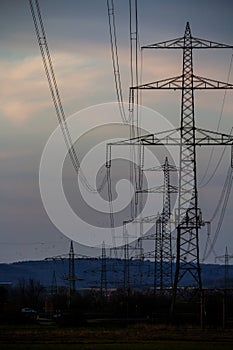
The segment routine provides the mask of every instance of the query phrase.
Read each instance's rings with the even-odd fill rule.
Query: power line
[[[222,152],[220,157],[219,158],[215,168],[208,180],[204,183],[206,184],[200,185],[200,188],[202,188],[209,184],[209,183],[215,175],[223,159],[224,153],[225,155],[226,147],[225,145],[224,148]],[[230,133],[231,136],[233,129],[233,128],[232,126]],[[213,148],[212,149],[213,151]]]
[[[130,132],[130,139],[133,139],[135,136],[140,137],[139,112],[139,92],[140,91],[136,90],[136,97],[135,92],[132,88],[135,84],[138,85],[139,81],[138,61],[139,41],[138,11],[138,5],[137,0],[129,0],[129,23],[130,45],[130,78],[131,86],[129,92],[129,110]],[[142,155],[141,146],[135,148],[135,144],[130,146],[131,157],[133,164],[130,164],[130,182],[134,181],[135,187],[136,185],[136,190],[140,190],[142,185],[142,178],[141,163]],[[135,196],[135,203],[131,202],[131,214],[132,218],[137,216],[137,207],[138,205],[140,214],[142,210],[142,197],[137,203],[137,199]],[[140,225],[140,237],[142,234],[142,229]],[[134,107],[136,102],[136,108]],[[136,115],[136,121],[135,118],[135,113]],[[137,164],[139,165],[137,168]]]
[[[211,222],[209,221],[210,222],[206,222],[207,226],[207,237],[204,250],[203,254],[202,263],[203,261],[204,263],[205,259],[207,252],[208,246],[211,246],[210,236],[211,232]],[[216,253],[213,247],[212,251],[215,257],[218,255]]]
[[[210,155],[205,172],[200,182],[200,187],[203,187],[207,185],[212,179],[216,173],[219,167],[224,155],[226,147],[225,147],[212,174],[207,181],[203,184],[202,184],[204,180],[207,175],[213,156],[214,152],[214,148],[212,147]],[[217,131],[219,131],[220,124],[223,116],[224,107],[226,98],[227,90],[227,88],[224,92],[224,94],[222,102],[220,114],[217,126]],[[229,82],[230,78],[233,61],[233,55],[232,53],[231,57],[229,69],[227,77],[227,83]],[[232,133],[232,127],[230,134]]]
[[[212,243],[210,244],[210,248],[208,252],[203,258],[203,260],[206,260],[214,249],[214,247],[218,238],[222,225],[226,210],[231,190],[233,177],[232,178],[233,170],[232,168],[229,168],[228,175],[224,185],[224,195],[225,195],[220,215],[217,226]]]
[[[138,85],[139,79],[138,64],[138,60],[139,40],[138,19],[138,11],[137,0],[131,1],[133,0],[129,0],[129,7],[130,37],[130,63],[131,83],[131,87],[132,87],[136,84],[137,87]],[[139,136],[138,132],[139,132],[138,108],[139,97],[139,93],[137,89],[136,91],[136,116],[137,136]],[[130,97],[134,92],[130,91]],[[133,101],[131,102],[134,102],[134,98]]]
[[[110,166],[107,166],[107,176],[108,194],[109,210],[110,220],[110,224],[112,240],[113,247],[114,253],[115,258],[117,258],[117,254],[115,236],[115,232],[114,215],[113,206],[112,199],[113,201],[112,192],[111,175],[110,170],[111,170]]]
[[[226,191],[230,178],[231,174],[231,168],[229,168],[224,184],[222,190],[219,200],[217,204],[214,212],[210,220],[211,223],[215,218],[222,204]]]
[[[109,21],[109,27],[110,39],[111,49],[112,61],[114,76],[115,85],[118,104],[121,117],[124,123],[127,123],[125,111],[123,101],[123,97],[121,79],[119,61],[118,54],[117,41],[116,28],[115,17],[114,0],[107,0],[108,17]]]
[[[60,95],[57,83],[53,66],[52,60],[49,49],[42,17],[38,0],[29,0],[29,4],[35,28],[36,35],[41,53],[44,68],[48,82],[51,95],[56,113],[63,136],[71,161],[76,173],[80,176],[81,181],[89,192],[97,192],[104,187],[106,181],[106,177],[104,177],[103,182],[100,186],[101,187],[96,189],[90,185],[87,179],[83,173],[80,167],[80,162],[76,151],[74,145],[68,126]]]

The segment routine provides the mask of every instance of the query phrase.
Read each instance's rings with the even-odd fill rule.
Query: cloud
[[[0,111],[3,116],[13,122],[18,123],[26,122],[30,118],[37,114],[45,111],[52,103],[48,86],[42,64],[42,60],[40,56],[35,56],[11,61],[0,59],[0,71],[1,83],[3,87],[1,95],[1,102]],[[104,87],[108,91],[108,80],[105,68],[105,62],[106,58],[101,58],[101,48],[96,48],[96,56],[84,54],[77,55],[62,52],[56,53],[53,57],[55,71],[62,96],[65,103],[72,101],[92,101],[87,97],[92,94],[100,95],[100,90],[102,94]]]
[[[0,64],[0,74],[3,88],[1,96],[1,104],[0,109],[3,116],[13,122],[18,123],[24,122],[36,111],[44,104],[42,97],[46,82],[42,78],[42,71],[41,62],[39,61],[39,57],[31,57],[21,60],[8,61],[1,59]]]

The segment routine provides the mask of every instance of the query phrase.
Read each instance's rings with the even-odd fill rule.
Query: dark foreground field
[[[81,349],[85,350],[98,349],[123,350],[127,349],[164,350],[172,349],[183,350],[222,350],[220,349],[229,350],[233,348],[233,330],[211,329],[202,330],[198,328],[190,327],[178,327],[143,325],[136,325],[124,328],[115,328],[111,329],[101,328],[69,328],[63,329],[53,326],[41,326],[0,326],[0,349],[16,350],[26,349],[35,350],[45,349],[52,350]]]

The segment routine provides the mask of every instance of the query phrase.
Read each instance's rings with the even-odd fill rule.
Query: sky
[[[8,262],[39,259],[68,253],[69,239],[54,226],[44,209],[40,194],[39,183],[39,166],[43,150],[48,139],[58,124],[49,91],[36,38],[28,1],[24,0],[0,0],[0,122],[0,262]],[[116,101],[110,46],[107,6],[105,0],[67,0],[40,0],[40,5],[63,105],[67,116],[95,105]],[[231,0],[214,1],[202,0],[162,0],[138,0],[138,12],[140,44],[144,45],[183,36],[186,23],[189,20],[193,36],[233,45],[233,4]],[[198,126],[216,131],[224,100],[223,111],[219,131],[229,134],[232,126],[232,92],[212,91],[196,94],[196,122]],[[128,101],[128,89],[130,82],[129,39],[129,15],[128,0],[115,0],[115,13],[119,59],[122,80],[124,101]],[[181,74],[182,52],[146,52],[143,58],[142,79],[144,83]],[[219,80],[233,82],[233,72],[229,72],[232,50],[213,50],[202,52],[198,51],[193,54],[197,74]],[[216,174],[208,185],[199,188],[200,205],[206,220],[210,219],[215,210],[225,180],[231,153],[227,152]],[[166,117],[172,125],[178,126],[180,117],[180,92],[162,92],[143,93],[143,105],[154,109]],[[227,245],[229,254],[233,255],[232,218],[233,201],[231,193],[220,234],[215,247],[216,255],[223,255]],[[198,177],[202,179],[209,156],[209,149],[200,155],[198,162]],[[212,173],[218,161],[221,151],[216,151],[214,155],[204,184]],[[92,254],[93,248],[75,244],[76,253]],[[204,229],[200,243],[202,252],[207,235]],[[213,236],[218,222],[217,218],[212,224]],[[214,262],[213,254],[208,260]]]

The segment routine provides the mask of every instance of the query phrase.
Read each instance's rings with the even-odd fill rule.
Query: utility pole
[[[146,90],[157,90],[166,89],[181,90],[181,114],[180,127],[176,129],[166,131],[142,136],[133,139],[133,143],[139,145],[175,146],[179,145],[180,151],[178,201],[176,228],[177,232],[176,267],[173,289],[173,297],[171,309],[173,315],[178,287],[182,285],[183,279],[187,274],[192,280],[192,286],[196,286],[197,290],[202,290],[201,271],[199,257],[199,230],[203,224],[201,212],[198,202],[197,180],[196,149],[197,146],[220,146],[233,145],[233,136],[196,127],[194,115],[194,90],[215,89],[233,89],[233,85],[223,82],[195,75],[193,69],[193,49],[232,49],[232,46],[194,37],[192,37],[189,23],[186,24],[184,36],[174,39],[142,47],[142,49],[182,49],[183,53],[182,75],[149,83],[131,87],[131,90],[139,89]],[[132,140],[126,140],[108,144],[107,158],[110,158],[112,145],[132,145]],[[178,131],[179,136],[175,136]]]

